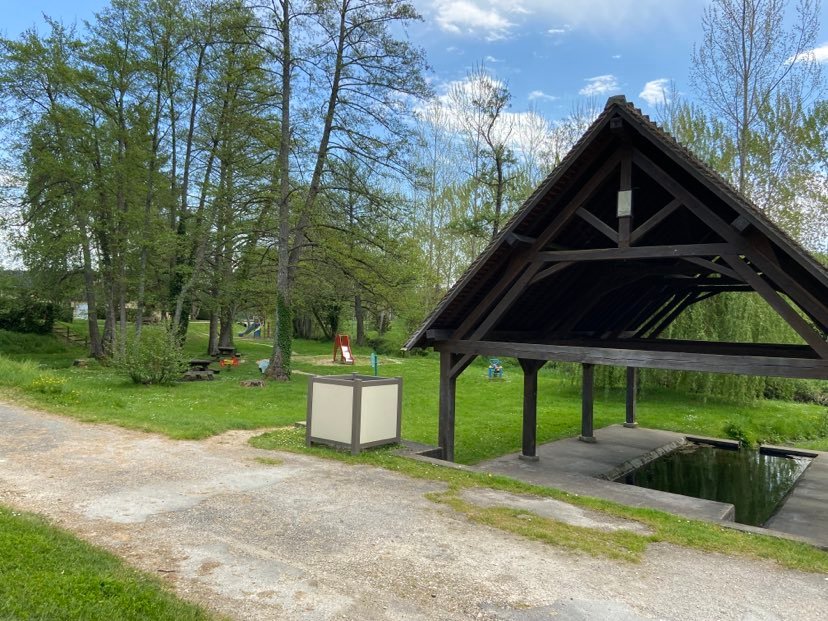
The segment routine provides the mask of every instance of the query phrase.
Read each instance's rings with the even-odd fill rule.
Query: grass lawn
[[[612,558],[637,560],[650,542],[663,541],[701,549],[775,560],[789,567],[828,573],[828,554],[804,544],[738,532],[652,510],[632,508],[497,477],[437,467],[396,457],[387,449],[372,450],[355,457],[322,448],[304,448],[303,433],[286,426],[305,417],[308,374],[369,373],[368,350],[356,348],[357,364],[353,367],[331,366],[331,344],[312,341],[295,341],[294,376],[290,383],[268,382],[264,388],[241,388],[238,381],[260,376],[255,360],[266,357],[271,349],[266,342],[238,339],[236,344],[245,355],[242,366],[222,372],[214,382],[181,383],[171,387],[136,386],[110,368],[92,364],[86,368],[71,367],[72,359],[84,353],[45,337],[26,337],[25,342],[0,332],[0,394],[87,421],[102,421],[166,434],[174,438],[203,438],[229,429],[283,427],[251,441],[258,447],[302,452],[396,470],[412,476],[446,481],[450,489],[431,498],[467,515],[469,519],[538,540]],[[642,426],[714,436],[725,436],[725,426],[737,427],[747,435],[772,442],[828,448],[828,411],[819,405],[774,401],[740,404],[645,388],[637,410]],[[488,381],[486,361],[477,361],[457,380],[457,460],[470,463],[520,449],[522,380],[519,368],[507,361],[503,381]],[[553,497],[649,525],[653,535],[610,533],[569,527],[525,512],[479,507],[464,502],[458,492],[468,486],[486,486],[507,491]],[[381,357],[381,375],[404,377],[403,437],[435,444],[437,429],[438,361],[434,355],[405,358]],[[565,369],[545,368],[539,373],[538,440],[543,442],[577,434],[580,421],[580,395],[576,383]],[[624,421],[624,394],[620,389],[596,392],[596,427]],[[189,356],[203,356],[207,338],[207,325],[192,323],[186,347]]]
[[[174,438],[199,439],[231,429],[250,429],[288,425],[306,416],[307,374],[371,373],[367,349],[356,348],[355,366],[330,365],[331,343],[296,340],[293,381],[286,383],[269,382],[265,388],[242,388],[238,381],[260,377],[255,360],[267,357],[271,349],[268,342],[237,338],[237,346],[245,354],[242,366],[224,371],[212,382],[191,382],[165,387],[135,385],[114,370],[93,363],[87,368],[73,368],[70,362],[84,352],[67,348],[50,337],[25,336],[23,342],[0,332],[0,388],[9,397],[84,420],[109,422],[132,428],[163,433]],[[638,408],[638,420],[642,426],[712,436],[725,436],[725,426],[735,426],[759,440],[828,449],[828,411],[820,405],[767,400],[743,405],[644,387]],[[506,364],[504,380],[487,380],[487,361],[478,360],[458,379],[456,423],[456,459],[462,463],[471,463],[521,449],[522,376],[519,367]],[[436,444],[439,361],[435,355],[404,358],[381,357],[380,375],[404,377],[402,434],[406,439]],[[539,374],[538,417],[538,442],[544,442],[578,434],[580,423],[580,393],[575,381],[561,370],[545,367]],[[622,389],[596,392],[595,425],[599,427],[624,421],[624,395]],[[189,356],[203,356],[207,340],[207,324],[192,323],[186,347]]]
[[[65,532],[55,528],[39,517],[14,511],[0,505],[0,619],[42,619],[92,621],[171,619],[185,621],[207,620],[217,618],[202,609],[177,598],[156,578],[129,568],[115,556],[85,543]]]

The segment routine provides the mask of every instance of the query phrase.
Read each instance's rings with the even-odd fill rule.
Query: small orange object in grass
[[[219,361],[219,363],[222,368],[229,367],[235,367],[239,366],[240,359],[235,356],[231,358],[224,358]]]

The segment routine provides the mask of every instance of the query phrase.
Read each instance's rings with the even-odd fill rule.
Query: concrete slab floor
[[[652,458],[654,453],[662,454],[685,440],[685,434],[642,428],[626,428],[621,424],[595,430],[596,443],[587,443],[571,438],[548,443],[537,447],[538,461],[520,460],[518,452],[476,464],[472,469],[508,476],[531,483],[555,488],[574,493],[606,499],[630,506],[653,508],[688,517],[710,521],[732,523],[734,512],[733,505],[618,483],[607,480]],[[805,538],[818,545],[828,546],[828,468],[828,453],[814,452],[817,456],[795,486],[782,507],[768,522],[767,529]]]

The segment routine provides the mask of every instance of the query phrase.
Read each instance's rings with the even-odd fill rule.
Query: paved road
[[[0,405],[0,502],[43,514],[88,540],[116,552],[141,569],[162,574],[181,595],[241,620],[274,619],[304,620],[347,619],[372,620],[495,619],[515,621],[550,619],[728,619],[755,620],[828,618],[828,580],[823,576],[784,570],[772,564],[701,553],[662,544],[652,545],[640,565],[582,556],[475,524],[424,498],[426,492],[441,489],[436,483],[413,480],[384,471],[296,455],[282,455],[282,465],[264,465],[255,458],[275,454],[248,447],[249,432],[233,432],[203,442],[186,442]]]

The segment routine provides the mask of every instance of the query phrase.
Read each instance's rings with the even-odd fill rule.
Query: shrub
[[[16,297],[0,297],[0,329],[16,332],[24,333],[47,334],[51,332],[57,315],[60,309],[52,303],[43,301],[30,294],[21,294]]]
[[[131,378],[134,383],[143,384],[169,385],[178,379],[186,369],[187,364],[176,332],[163,326],[145,326],[139,337],[131,335],[119,344],[115,358],[115,367]]]
[[[731,439],[739,441],[742,446],[749,447],[755,446],[756,440],[753,434],[744,427],[741,423],[733,421],[727,421],[722,429],[725,436]]]

